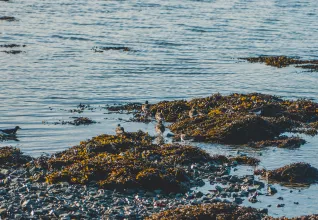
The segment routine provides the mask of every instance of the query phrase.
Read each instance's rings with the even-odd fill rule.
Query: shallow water
[[[288,98],[308,98],[318,101],[318,73],[305,71],[291,67],[279,69],[259,64],[250,64],[238,60],[239,57],[266,55],[281,55],[296,56],[306,59],[317,59],[318,43],[318,2],[314,0],[301,1],[248,1],[244,0],[160,1],[81,1],[68,0],[51,2],[47,1],[29,1],[11,0],[7,2],[0,1],[0,16],[15,16],[19,20],[15,22],[0,21],[0,44],[25,44],[24,53],[13,55],[0,52],[0,129],[19,125],[24,129],[18,132],[18,141],[0,142],[0,146],[11,145],[20,147],[26,154],[39,155],[43,152],[51,153],[65,149],[76,144],[81,140],[103,133],[113,133],[119,116],[106,115],[106,109],[98,108],[109,104],[149,100],[153,103],[158,101],[205,96],[218,92],[223,94],[257,92],[279,95]],[[275,168],[293,161],[306,161],[318,167],[318,163],[316,159],[318,139],[305,137],[310,142],[296,150],[272,149],[264,150],[261,159],[265,168]],[[64,111],[75,108],[80,103],[90,104],[97,108],[94,112],[88,111],[80,115],[90,117],[100,123],[88,126],[55,125],[42,123],[66,120],[79,114]],[[310,214],[318,209],[313,200],[305,200],[297,210],[278,212],[278,215]],[[107,51],[98,54],[91,50],[95,46],[127,46],[132,51]],[[150,125],[124,123],[126,130],[148,129],[154,127]],[[232,152],[230,148],[222,146],[201,146],[212,152],[217,150],[225,154]],[[318,196],[315,186],[303,192]]]

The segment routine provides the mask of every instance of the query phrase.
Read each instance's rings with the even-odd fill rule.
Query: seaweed
[[[318,179],[318,170],[307,163],[292,163],[294,164],[287,165],[278,169],[269,171],[263,172],[263,176],[266,176],[269,180],[274,181],[280,182],[297,183],[301,183],[308,184],[316,182]]]
[[[67,124],[78,126],[81,125],[88,125],[97,123],[96,121],[89,119],[91,118],[85,117],[73,117],[76,118],[72,121],[66,121],[56,122],[54,123],[55,125],[60,124],[64,125]]]
[[[7,48],[21,47],[26,47],[26,45],[11,44],[10,44],[3,44],[5,45],[0,45],[0,47]]]
[[[33,159],[30,156],[24,155],[23,154],[19,148],[11,147],[12,146],[7,146],[5,147],[1,147],[0,150],[0,167],[20,167],[25,165],[30,161]]]
[[[255,220],[259,220],[263,218],[267,213],[263,211],[260,211],[254,208],[248,207],[241,207],[236,205],[223,203],[216,203],[214,204],[204,204],[198,205],[184,206],[177,208],[169,210],[156,213],[146,218],[147,220],[158,219],[181,219],[185,220],[200,219],[227,219],[232,220],[237,219],[244,220],[242,219]]]
[[[254,166],[259,164],[260,162],[260,160],[256,158],[245,156],[239,156],[231,158],[230,157],[230,161],[237,162],[239,164],[251,165]]]
[[[294,67],[298,68],[309,69],[312,71],[317,71],[318,69],[318,60],[301,60],[301,59],[284,56],[260,56],[258,57],[241,58],[239,59],[245,60],[252,63],[264,63],[267,65],[279,68],[287,67],[291,65],[297,65]]]
[[[227,144],[239,144],[239,145],[262,141],[271,141],[276,139],[285,132],[302,133],[315,135],[317,128],[312,124],[318,121],[318,104],[309,100],[302,99],[294,101],[288,100],[284,100],[278,97],[274,96],[256,93],[246,94],[236,94],[225,96],[217,94],[204,98],[199,98],[188,101],[183,100],[171,101],[164,101],[150,106],[151,116],[153,117],[157,112],[161,112],[166,122],[173,122],[169,127],[177,137],[185,136],[195,141],[213,142]],[[194,108],[198,111],[198,115],[191,118],[188,112]],[[138,121],[143,114],[137,111],[133,116]]]
[[[40,166],[44,167],[47,162],[48,174],[45,179],[49,183],[54,183],[66,181],[73,184],[88,184],[95,181],[102,188],[122,190],[128,188],[141,188],[151,190],[158,189],[162,189],[169,192],[184,191],[188,189],[190,182],[193,178],[192,174],[186,172],[186,168],[193,164],[218,163],[223,163],[197,147],[174,144],[166,144],[161,146],[152,144],[153,138],[146,133],[140,131],[136,132],[126,132],[121,135],[101,135],[86,141],[82,141],[79,145],[62,152],[53,155],[47,160],[42,161]]]
[[[132,51],[132,49],[128,47],[122,46],[116,46],[102,47],[98,47],[96,46],[91,49],[95,52],[102,52],[112,50],[123,51],[127,52],[128,51]]]

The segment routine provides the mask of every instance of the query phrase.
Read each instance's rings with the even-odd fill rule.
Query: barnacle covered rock
[[[267,214],[254,208],[248,207],[241,207],[236,205],[223,203],[216,203],[214,204],[207,204],[199,205],[183,206],[178,208],[160,212],[152,215],[146,218],[147,220],[162,219],[181,219],[185,220],[202,219],[218,219],[241,220],[245,219],[252,220],[259,220]]]
[[[300,183],[312,183],[318,180],[318,170],[307,163],[295,163],[279,168],[275,170],[264,172],[264,176],[265,174],[269,180],[277,181],[279,182]]]
[[[0,150],[0,167],[17,167],[22,166],[29,162],[29,161],[33,159],[29,156],[23,155],[19,148],[11,147],[7,146],[5,147],[1,147]]]

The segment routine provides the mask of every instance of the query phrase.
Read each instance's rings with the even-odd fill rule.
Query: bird
[[[156,123],[155,130],[159,135],[162,135],[163,134],[165,130],[165,127],[162,122],[163,121],[159,121],[157,125]]]
[[[16,128],[10,129],[0,129],[1,132],[7,135],[15,135],[18,130],[21,129],[19,126],[14,127]]]
[[[119,135],[124,134],[124,128],[120,126],[122,125],[118,124],[116,128],[116,135]]]
[[[198,116],[198,112],[193,106],[192,108],[189,112],[189,116],[190,118],[194,118],[194,117]]]
[[[145,101],[145,104],[142,105],[142,111],[145,113],[143,114],[148,114],[150,109],[150,105],[148,101]]]
[[[159,112],[158,110],[155,116],[155,118],[157,122],[165,120],[164,119],[164,117],[161,111]]]

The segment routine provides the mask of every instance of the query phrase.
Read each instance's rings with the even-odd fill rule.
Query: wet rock
[[[300,183],[312,183],[318,180],[318,169],[317,169],[306,163],[293,163],[293,164],[285,166],[281,168],[275,170],[269,171],[267,171],[265,175],[266,175],[269,180],[277,181],[279,182]]]
[[[91,49],[95,52],[102,52],[111,50],[122,51],[132,51],[132,49],[128,47],[122,46],[118,46],[102,47],[96,47],[98,46],[94,47]]]
[[[5,21],[16,21],[16,18],[11,16],[2,16],[1,15],[0,20]]]
[[[267,191],[269,195],[273,195],[277,193],[277,189],[272,186],[269,185],[267,189]]]
[[[5,45],[0,45],[0,47],[7,48],[23,47],[26,47],[26,45],[11,44],[10,44],[3,44]]]
[[[26,53],[24,51],[18,50],[11,50],[7,51],[1,51],[7,54],[11,54],[16,55],[14,54]]]

